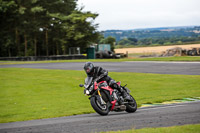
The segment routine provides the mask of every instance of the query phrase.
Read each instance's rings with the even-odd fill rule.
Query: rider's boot
[[[126,100],[131,100],[131,98],[129,94],[121,87],[120,86],[120,90],[122,94],[123,99]]]
[[[109,84],[109,86],[111,86],[116,89],[122,93],[122,96],[124,100],[131,100],[131,99],[128,93],[120,86],[115,82],[117,81],[111,80]]]

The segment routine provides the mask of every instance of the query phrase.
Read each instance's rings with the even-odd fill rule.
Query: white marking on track
[[[170,106],[172,105],[168,106],[166,106],[162,107],[164,106],[160,107],[159,105],[155,107],[154,105],[153,108],[149,107],[141,108],[138,109],[141,110],[149,110],[156,109],[160,108],[158,109],[163,108],[171,108],[176,107],[185,106],[187,105],[176,105],[172,106],[174,105]]]
[[[192,62],[188,61],[189,62],[181,61],[180,62],[174,61],[123,61],[126,62],[132,62],[130,63],[134,62],[138,63],[136,62],[147,63],[171,63],[184,64],[184,63],[191,64],[200,64],[200,62],[194,62],[190,61]]]

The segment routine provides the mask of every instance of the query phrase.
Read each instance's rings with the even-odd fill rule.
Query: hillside
[[[151,39],[155,40],[164,39],[173,39],[175,38],[179,40],[184,41],[184,39],[188,41],[199,41],[200,33],[200,26],[185,26],[183,27],[167,27],[153,28],[139,29],[121,30],[107,30],[103,32],[104,37],[106,37],[110,36],[115,37],[117,42],[118,42],[123,39],[129,38],[133,38],[137,39],[137,41],[151,38]]]

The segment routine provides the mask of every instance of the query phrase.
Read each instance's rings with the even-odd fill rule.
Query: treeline
[[[200,37],[170,37],[172,38],[166,37],[162,37],[164,38],[155,39],[157,38],[149,38],[139,39],[139,40],[135,38],[125,38],[121,40],[116,44],[118,45],[125,46],[153,46],[167,45],[178,44],[176,45],[180,44],[195,43],[195,42],[199,43],[200,41]],[[121,46],[117,46],[119,47]]]
[[[106,37],[110,36],[115,37],[117,42],[125,38],[135,38],[139,40],[149,38],[155,39],[170,38],[190,37],[192,37],[196,38],[200,36],[200,26],[195,26],[191,27],[192,26],[188,27],[175,27],[157,28],[150,28],[144,29],[126,30],[108,30],[103,32],[104,36]]]
[[[192,26],[188,27],[177,27],[157,28],[149,28],[145,29],[127,30],[108,30],[103,32],[104,36],[106,37],[111,36],[115,38],[116,38],[116,47],[122,47],[141,46],[147,46],[166,45],[179,44],[196,43],[200,42],[200,26]]]
[[[81,8],[77,8],[77,0],[1,0],[0,3],[0,41],[0,57],[15,56],[39,56],[60,55],[67,54],[69,47],[81,47],[81,51],[82,50],[89,45],[97,41],[99,36],[99,32],[97,30],[98,25],[94,23],[95,18],[99,15],[89,12],[83,12]]]

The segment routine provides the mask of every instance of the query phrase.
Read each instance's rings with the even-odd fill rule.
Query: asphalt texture
[[[107,116],[101,116],[95,113],[65,117],[26,121],[22,122],[4,123],[0,124],[0,133],[28,133],[32,132],[47,133],[86,133],[104,131],[108,131],[125,130],[134,128],[138,129],[148,127],[165,127],[177,125],[194,124],[200,123],[200,100],[195,102],[185,103],[168,105],[151,107],[139,108],[135,113],[117,112],[112,112]],[[200,62],[155,62],[142,61],[138,62],[95,62],[94,65],[103,67],[110,72],[128,72],[149,73],[170,74],[193,75],[200,75]],[[22,68],[48,69],[78,70],[83,70],[84,62],[78,63],[50,63],[28,64],[6,65],[0,65],[0,68],[7,68],[11,67]]]
[[[87,133],[105,131],[110,131],[125,130],[134,128],[136,129],[148,127],[165,127],[177,125],[194,124],[200,124],[200,101],[194,101],[196,102],[183,103],[167,105],[162,106],[158,106],[139,108],[135,113],[117,112],[112,112],[106,116],[101,116],[95,113],[65,117],[45,119],[20,122],[6,123],[0,124],[0,133],[40,133]]]
[[[96,66],[100,66],[109,71],[114,72],[128,72],[147,73],[152,73],[167,74],[171,74],[190,75],[200,75],[200,62],[171,62],[151,61],[135,61],[133,62],[95,62],[94,65]],[[47,63],[29,64],[25,64],[5,65],[0,65],[0,68],[16,67],[19,68],[29,68],[48,69],[54,69],[73,70],[83,70],[84,62],[75,62],[73,63],[67,62],[65,63]]]

